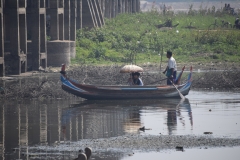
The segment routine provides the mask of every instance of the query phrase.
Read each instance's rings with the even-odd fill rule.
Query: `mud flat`
[[[206,149],[216,147],[227,147],[240,146],[240,139],[228,138],[215,138],[210,135],[201,136],[191,135],[178,135],[180,136],[172,135],[161,135],[157,136],[149,135],[124,135],[126,136],[114,137],[110,138],[92,139],[84,139],[77,142],[57,142],[52,146],[41,146],[31,147],[30,150],[46,150],[54,152],[55,151],[77,151],[86,147],[91,147],[94,152],[103,152],[107,151],[122,152],[131,152],[136,151],[140,152],[141,151],[145,152],[152,151],[159,151],[167,149],[177,149],[182,148],[180,149],[199,148]]]

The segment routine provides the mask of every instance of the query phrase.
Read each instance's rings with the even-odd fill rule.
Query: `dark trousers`
[[[178,73],[175,71],[173,72],[173,78],[170,78],[169,76],[167,80],[167,85],[172,85],[172,82],[174,83],[176,79],[176,74]],[[170,81],[170,80],[172,80]],[[171,81],[173,81],[171,82]]]

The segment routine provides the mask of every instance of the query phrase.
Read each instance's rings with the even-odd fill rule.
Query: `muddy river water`
[[[79,149],[83,149],[88,146],[93,150],[91,159],[100,160],[109,160],[156,159],[213,159],[226,159],[237,160],[240,156],[240,92],[224,92],[191,90],[184,102],[179,99],[151,100],[106,101],[80,101],[79,99],[65,100],[44,100],[40,101],[32,100],[0,102],[0,159],[73,159],[77,157]],[[224,141],[224,139],[233,139],[236,143],[231,146],[231,142],[221,145],[209,145],[206,141],[205,145],[183,145],[184,151],[178,151],[173,147],[166,147],[163,145],[157,149],[151,146],[151,142],[148,147],[138,146],[137,142],[133,142],[131,148],[117,147],[113,139],[117,141],[122,138],[129,142],[136,137],[154,138],[159,137],[158,139],[163,137],[177,140],[179,136],[193,137],[193,139],[201,138],[214,139],[218,138]],[[176,146],[180,143],[174,142],[172,146]],[[138,130],[144,126],[146,130]],[[210,132],[211,134],[204,134],[204,132]]]

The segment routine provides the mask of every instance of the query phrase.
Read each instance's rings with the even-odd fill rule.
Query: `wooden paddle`
[[[185,98],[177,88],[172,81],[168,78],[169,80],[176,89],[177,90],[179,94],[182,99],[186,99]]]

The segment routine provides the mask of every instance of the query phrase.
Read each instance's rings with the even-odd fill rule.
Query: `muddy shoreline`
[[[90,147],[95,155],[106,152],[122,153],[129,154],[133,154],[136,152],[160,152],[164,150],[172,150],[183,151],[186,149],[196,148],[201,149],[208,149],[216,147],[229,147],[240,146],[240,139],[236,138],[216,137],[211,136],[213,135],[161,135],[157,136],[151,135],[131,135],[126,135],[117,137],[94,139],[83,139],[76,142],[60,142],[56,141],[53,145],[49,146],[36,146],[28,148],[30,153],[38,151],[42,152],[47,150],[53,153],[58,152],[74,152],[77,157],[77,155],[79,150],[83,149],[87,147]]]
[[[44,71],[33,72],[29,72],[24,74],[20,76],[14,76],[4,77],[0,79],[0,99],[69,99],[75,96],[67,93],[61,89],[61,83],[59,78],[60,74],[60,67],[58,68],[49,68]],[[240,81],[239,77],[240,71],[240,65],[232,63],[215,63],[205,64],[197,63],[199,64],[190,63],[189,65],[181,64],[178,64],[178,71],[180,71],[183,65],[187,66],[181,80],[183,82],[187,79],[187,75],[189,71],[190,66],[193,66],[193,80],[192,89],[231,90],[235,91],[240,89]],[[122,74],[118,72],[122,66],[115,65],[107,66],[91,66],[83,65],[81,66],[72,66],[67,68],[67,73],[68,77],[76,80],[81,83],[99,85],[126,85],[126,81],[130,74]],[[161,80],[166,78],[165,75],[159,72],[160,68],[159,65],[144,64],[140,66],[145,70],[141,75],[145,85],[161,85],[166,84],[166,80]],[[166,66],[162,66],[160,70],[163,70]]]

